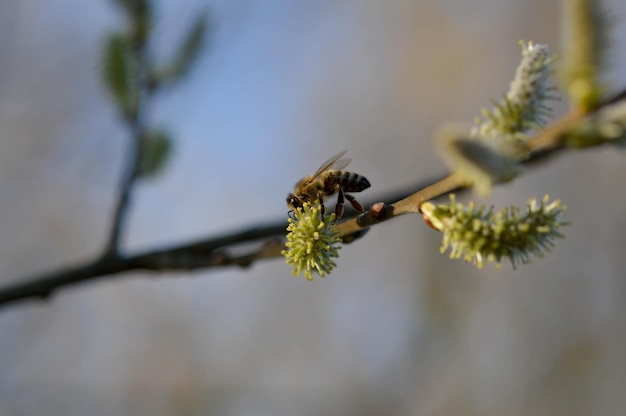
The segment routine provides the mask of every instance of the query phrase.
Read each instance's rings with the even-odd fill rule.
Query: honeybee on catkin
[[[305,202],[312,203],[319,202],[323,216],[325,212],[324,203],[324,199],[333,195],[338,194],[334,212],[336,219],[340,218],[343,212],[344,201],[346,198],[356,210],[362,213],[364,210],[362,206],[353,196],[345,192],[359,192],[371,187],[370,183],[364,176],[354,173],[341,170],[350,163],[351,159],[347,158],[342,158],[346,152],[346,150],[335,155],[329,159],[312,175],[306,177],[299,181],[295,186],[294,193],[290,193],[287,198],[287,204],[293,212],[302,207]]]

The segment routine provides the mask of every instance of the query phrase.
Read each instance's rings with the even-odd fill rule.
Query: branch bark
[[[287,221],[278,221],[190,243],[128,256],[106,254],[95,260],[33,278],[26,278],[23,283],[16,283],[0,289],[0,307],[31,298],[47,298],[60,288],[97,279],[120,277],[122,273],[139,270],[150,271],[186,271],[231,266],[248,267],[258,260],[279,257],[284,245]],[[432,181],[419,184],[411,189],[392,193],[365,205],[373,207],[365,213],[357,216],[354,211],[347,212],[345,221],[338,223],[336,227],[346,243],[351,241],[369,227],[408,213],[419,213],[419,207],[424,202],[455,191],[464,191],[466,186],[458,175],[453,173]],[[533,165],[544,161],[552,156],[564,152],[563,139],[566,132],[590,114],[572,113],[562,118],[529,140],[524,150],[529,156],[522,162],[527,165]],[[605,102],[603,106],[613,104],[626,98],[626,89]],[[245,250],[237,249],[241,243],[258,243],[256,248]]]
[[[42,275],[23,279],[24,283],[17,283],[0,288],[0,308],[19,301],[29,299],[47,299],[55,292],[64,287],[105,278],[121,277],[122,273],[134,271],[158,271],[162,272],[185,271],[231,266],[250,267],[256,260],[279,257],[283,248],[287,225],[287,220],[281,220],[262,225],[248,227],[241,230],[184,244],[143,252],[129,256],[119,255],[113,256],[105,254],[97,259]],[[392,201],[412,193],[414,189],[402,190],[388,195],[386,199]],[[257,247],[245,250],[238,249],[238,245],[244,243],[257,243]],[[354,216],[355,210],[348,210],[346,217]]]

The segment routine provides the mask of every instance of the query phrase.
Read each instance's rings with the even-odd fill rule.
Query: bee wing
[[[346,167],[352,160],[348,158],[341,159],[343,155],[348,151],[346,149],[330,158],[323,164],[320,167],[311,177],[311,181],[316,179],[318,177],[324,172],[331,169],[340,170]]]
[[[346,167],[347,167],[351,160],[350,158],[342,158],[344,159],[337,160],[333,165],[329,166],[326,170],[342,170]]]

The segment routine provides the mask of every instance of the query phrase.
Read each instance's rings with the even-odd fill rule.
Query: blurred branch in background
[[[147,121],[151,103],[158,92],[164,87],[173,85],[185,78],[189,72],[207,38],[208,26],[206,14],[200,14],[190,26],[172,58],[168,62],[156,64],[150,49],[154,15],[152,0],[113,0],[124,13],[126,20],[126,30],[109,35],[103,50],[103,79],[118,111],[130,133],[127,158],[115,201],[110,228],[103,252],[99,257],[83,265],[51,274],[8,289],[1,294],[2,303],[34,295],[42,298],[51,293],[54,288],[101,276],[139,268],[157,269],[165,267],[173,261],[156,252],[137,256],[124,255],[121,248],[127,226],[126,222],[135,184],[139,180],[157,175],[163,169],[172,151],[173,140],[165,131],[150,127]]]
[[[257,260],[278,257],[285,248],[287,221],[278,221],[190,243],[142,253],[127,255],[121,248],[134,186],[138,180],[158,173],[166,163],[172,148],[172,139],[166,132],[149,127],[146,120],[150,102],[162,87],[183,79],[190,69],[206,37],[207,25],[205,16],[199,17],[191,26],[175,57],[164,65],[156,65],[150,52],[150,39],[153,15],[150,0],[115,0],[125,12],[128,22],[127,31],[111,35],[107,42],[104,56],[105,80],[117,107],[131,133],[127,165],[119,187],[107,241],[102,255],[84,264],[35,277],[0,289],[0,306],[30,298],[47,298],[59,288],[79,283],[109,277],[136,270],[161,271],[183,271],[230,266],[248,267]],[[544,129],[538,129],[543,123],[524,120],[499,124],[507,130],[514,123],[520,129],[514,131],[514,163],[529,166],[567,150],[597,146],[608,143],[621,144],[626,140],[626,91],[622,91],[607,100],[603,85],[597,81],[599,53],[569,54],[566,91],[573,104],[571,112]],[[351,213],[334,228],[343,242],[349,242],[361,236],[369,227],[408,213],[421,213],[422,203],[456,191],[466,190],[477,184],[451,165],[452,173],[441,178],[417,184],[408,190],[392,193],[370,202],[371,208],[363,214]],[[491,112],[485,113],[491,130],[497,125],[502,114],[521,117],[521,111],[516,112],[514,99],[507,95]],[[452,143],[461,152],[471,153],[470,159],[487,154],[469,136],[456,138]],[[489,185],[510,180],[516,175],[504,175],[499,171],[490,173]],[[539,132],[519,140],[521,130],[534,130]],[[587,13],[581,5],[578,12],[596,17],[599,13]],[[482,160],[477,163],[483,168],[494,160]],[[592,21],[586,28],[590,31],[600,23]],[[254,248],[239,247],[244,243],[256,243]],[[522,45],[526,54],[534,45]],[[572,31],[577,36],[591,36]],[[546,115],[540,106],[539,116]],[[578,23],[581,17],[570,19]],[[597,36],[603,42],[607,36]],[[432,227],[432,219],[426,218]]]
[[[119,111],[123,117],[131,133],[127,165],[120,185],[113,216],[109,238],[102,259],[120,259],[120,244],[134,185],[137,180],[157,174],[164,166],[171,152],[172,140],[166,132],[147,128],[145,119],[149,110],[148,106],[155,95],[162,86],[172,84],[184,78],[190,70],[204,42],[207,27],[205,15],[199,16],[187,33],[174,58],[161,68],[154,64],[150,49],[150,36],[153,25],[153,7],[150,0],[115,0],[125,12],[128,26],[125,32],[112,34],[106,44],[103,64],[105,69],[104,78]]]

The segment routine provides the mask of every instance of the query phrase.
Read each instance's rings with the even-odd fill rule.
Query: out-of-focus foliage
[[[626,144],[626,103],[621,102],[602,109],[596,114],[568,133],[566,140],[566,145],[573,148],[583,148],[597,146],[602,144],[609,143],[623,148]]]
[[[563,0],[564,18],[564,39],[565,47],[564,62],[562,74],[566,87],[566,91],[573,104],[584,110],[592,110],[604,97],[606,90],[602,76],[607,67],[610,43],[610,31],[613,26],[608,17],[601,0]]]
[[[140,159],[137,170],[138,177],[143,178],[153,177],[162,171],[171,155],[173,146],[173,142],[170,136],[164,131],[157,130],[148,132],[141,142],[140,153]]]
[[[207,39],[208,23],[208,19],[205,14],[200,14],[189,28],[181,44],[178,48],[174,56],[169,63],[163,64],[161,68],[157,68],[150,76],[150,83],[153,88],[168,83],[177,81],[185,77],[198,57],[200,52],[205,45]]]
[[[171,154],[174,142],[173,137],[168,133],[145,126],[145,118],[146,108],[152,105],[155,91],[165,83],[182,80],[188,74],[204,46],[207,35],[207,17],[200,13],[188,28],[183,41],[171,62],[162,70],[156,68],[150,46],[150,31],[154,6],[150,0],[115,0],[128,15],[126,32],[110,35],[104,49],[104,81],[114,99],[119,111],[124,115],[127,124],[134,135],[138,153],[137,164],[134,170],[137,178],[147,178],[161,172]]]
[[[451,169],[460,173],[479,195],[489,195],[494,184],[512,181],[516,176],[519,169],[517,159],[512,156],[512,151],[506,143],[500,143],[501,149],[497,148],[497,143],[468,138],[468,132],[449,127],[440,130],[437,139],[438,149],[442,158]]]
[[[136,104],[139,92],[137,88],[137,83],[135,79],[138,76],[137,71],[137,62],[136,57],[133,53],[130,40],[126,34],[114,34],[109,37],[104,48],[104,56],[103,63],[104,79],[118,106],[124,114],[131,114]]]
[[[148,36],[152,25],[153,11],[154,6],[152,0],[113,0],[124,9],[130,21],[133,41],[140,44],[144,42]]]

